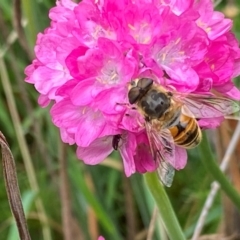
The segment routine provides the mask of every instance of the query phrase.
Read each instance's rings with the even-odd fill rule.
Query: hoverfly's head
[[[140,100],[147,92],[151,87],[153,84],[153,80],[149,78],[139,78],[141,79],[136,79],[130,82],[129,87],[128,97],[130,105],[131,104],[133,104]]]

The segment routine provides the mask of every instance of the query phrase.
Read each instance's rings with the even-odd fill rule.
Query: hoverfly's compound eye
[[[149,78],[141,78],[138,82],[137,87],[141,88],[143,90],[147,90],[152,86],[153,82],[153,80]]]
[[[153,84],[153,80],[149,78],[142,78],[138,80],[135,80],[130,83],[131,85],[128,95],[130,105],[131,104],[133,104],[140,100],[147,92],[151,87]]]
[[[136,87],[133,87],[128,93],[128,97],[130,105],[131,104],[133,104],[137,102],[140,96],[140,89]]]

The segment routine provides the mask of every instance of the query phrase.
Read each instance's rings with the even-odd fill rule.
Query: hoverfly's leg
[[[170,79],[170,77],[164,69],[163,71],[164,75],[162,76],[165,78]]]
[[[144,123],[141,123],[139,118],[137,118],[137,122],[140,127],[144,127]]]
[[[125,107],[130,107],[130,104],[128,103],[120,103],[116,102],[116,105],[127,106]]]
[[[133,111],[137,110],[137,108],[133,106],[128,103],[116,103],[116,105],[123,106],[125,106],[127,110],[135,110]],[[130,117],[132,115],[128,113],[123,114],[127,117]],[[139,125],[142,126],[142,124]],[[139,121],[138,122],[139,124]]]
[[[132,109],[129,103],[118,103],[117,101],[116,105],[123,106],[124,106],[128,109]],[[129,117],[130,115],[128,113],[124,113],[126,114],[124,115]]]
[[[130,109],[135,110],[137,110],[137,108],[130,105],[130,103],[116,103],[116,105],[125,106]]]
[[[163,78],[162,76],[163,80],[163,86],[167,86],[170,85],[166,82],[171,79],[170,77],[164,69],[163,71]]]

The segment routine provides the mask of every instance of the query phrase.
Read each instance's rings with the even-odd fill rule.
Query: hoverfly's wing
[[[175,145],[171,134],[169,130],[167,129],[162,129],[161,131],[157,131],[151,123],[146,121],[145,126],[146,124],[146,130],[148,137],[150,148],[152,155],[153,159],[155,160],[158,165],[157,171],[159,178],[164,185],[168,187],[170,187],[172,184],[173,179],[175,171],[174,167],[173,167],[175,163]]]
[[[226,116],[231,114],[240,110],[240,108],[238,104],[232,100],[227,98],[219,97],[213,95],[195,94],[186,94],[186,95],[178,93],[174,93],[173,99],[177,102],[181,102],[184,104],[182,109],[183,113],[183,114],[196,118],[209,118]],[[186,106],[184,109],[184,105]]]
[[[175,170],[173,166],[169,163],[165,161],[162,161],[159,165],[159,167],[157,169],[157,173],[160,180],[166,187],[171,187],[173,180],[175,172]]]

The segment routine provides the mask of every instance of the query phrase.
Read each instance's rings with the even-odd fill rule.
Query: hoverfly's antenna
[[[131,104],[127,103],[120,103],[116,102],[116,105],[125,106],[129,106]]]

